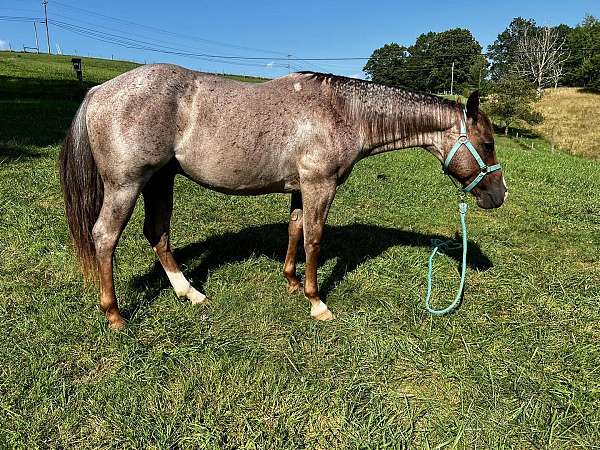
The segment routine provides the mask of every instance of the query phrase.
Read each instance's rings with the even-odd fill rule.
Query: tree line
[[[465,94],[477,88],[488,100],[487,110],[507,129],[517,118],[533,124],[543,119],[531,108],[531,104],[541,95],[544,88],[566,86],[600,89],[600,20],[589,14],[579,24],[573,27],[563,24],[555,26],[540,26],[532,19],[514,18],[483,54],[482,47],[469,30],[459,28],[421,34],[410,47],[391,42],[375,50],[363,69],[370,80],[387,85],[434,93],[452,93]]]
[[[486,90],[491,82],[500,80],[512,75],[517,75],[531,82],[538,89],[557,86],[574,86],[600,89],[600,20],[588,14],[575,28],[564,24],[552,27],[537,25],[533,19],[515,18],[488,48],[486,53],[482,54],[482,47],[469,30],[457,28],[439,32],[430,32],[419,35],[414,44],[407,47],[396,43],[389,43],[374,51],[363,70],[372,81],[388,85],[423,91],[440,93],[450,91],[452,76],[452,64],[454,63],[454,90],[460,94],[475,89]]]

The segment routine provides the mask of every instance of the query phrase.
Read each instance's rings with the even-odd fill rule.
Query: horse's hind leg
[[[142,191],[144,200],[145,209],[144,234],[157,255],[178,297],[186,297],[194,304],[207,302],[206,296],[192,287],[181,271],[172,253],[169,240],[170,224],[173,206],[173,190],[175,171],[172,165],[168,164],[155,174],[148,182]]]
[[[113,258],[116,245],[123,230],[133,211],[140,187],[135,185],[115,187],[105,183],[103,204],[98,218],[93,228],[92,232],[96,253],[100,286],[100,307],[107,317],[110,327],[114,329],[121,329],[126,325],[119,311],[116,298],[113,279]]]
[[[290,218],[288,229],[289,241],[284,265],[283,274],[287,281],[288,289],[289,294],[295,293],[300,287],[300,281],[296,274],[296,259],[298,244],[303,232],[303,223],[302,200],[301,193],[299,192],[293,192],[291,197]]]

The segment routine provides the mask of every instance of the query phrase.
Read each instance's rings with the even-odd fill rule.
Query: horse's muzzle
[[[508,190],[503,176],[501,183],[497,183],[485,189],[486,190],[481,189],[477,192],[476,199],[477,206],[478,206],[484,209],[491,209],[500,207],[504,202],[508,195]]]

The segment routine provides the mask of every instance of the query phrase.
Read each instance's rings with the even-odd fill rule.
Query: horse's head
[[[487,209],[500,207],[506,198],[508,190],[499,164],[496,155],[493,128],[490,120],[479,109],[479,94],[476,90],[468,99],[466,108],[457,115],[457,123],[447,135],[444,141],[444,155],[443,164],[445,172],[461,183],[463,191],[472,193],[475,197],[479,207]]]

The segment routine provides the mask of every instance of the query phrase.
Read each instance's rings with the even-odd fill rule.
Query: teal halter
[[[428,263],[427,291],[425,301],[426,310],[431,314],[435,316],[442,316],[454,312],[460,303],[463,295],[466,276],[468,238],[466,222],[466,215],[468,207],[465,201],[465,194],[471,191],[489,174],[501,170],[500,164],[496,164],[491,166],[486,165],[467,136],[466,121],[466,111],[463,109],[463,119],[460,126],[460,136],[448,154],[443,164],[444,173],[449,176],[452,181],[460,190],[460,201],[459,205],[460,219],[462,231],[462,244],[451,240],[444,241],[436,239],[432,240],[433,250],[429,258]],[[456,250],[462,247],[462,252],[460,282],[456,295],[452,303],[443,309],[436,309],[432,307],[431,302],[433,270],[433,265],[435,256],[441,254],[446,250]],[[464,188],[460,188],[450,174],[448,169],[453,157],[463,145],[468,149],[479,165],[480,172],[475,179]]]
[[[490,166],[486,165],[469,139],[467,135],[466,118],[466,111],[464,109],[463,114],[464,118],[461,122],[460,129],[460,135],[457,141],[453,146],[447,156],[443,164],[443,169],[445,174],[450,175],[449,170],[449,166],[453,158],[459,149],[464,145],[469,151],[478,163],[480,169],[480,173],[477,176],[469,185],[462,189],[462,191],[467,193],[472,191],[486,176],[494,172],[501,170],[501,165],[497,164]]]

